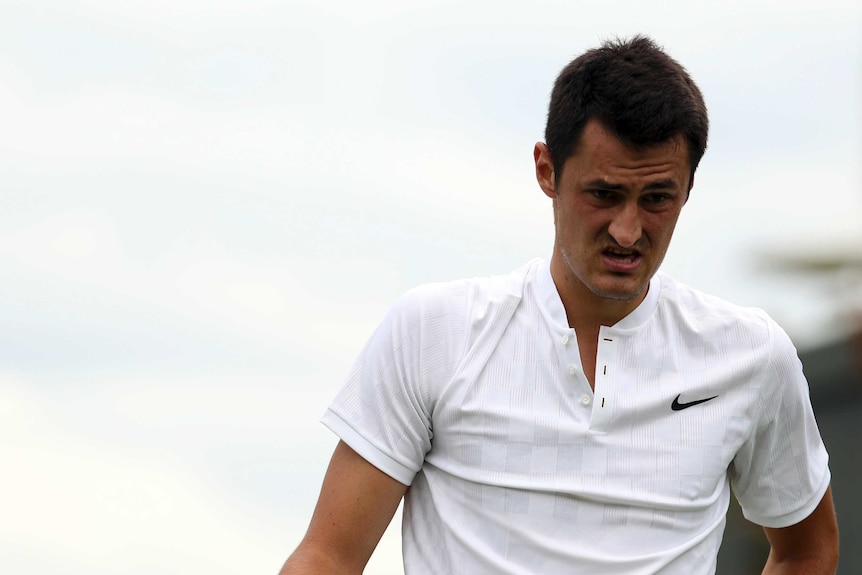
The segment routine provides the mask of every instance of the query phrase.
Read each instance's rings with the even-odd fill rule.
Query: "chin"
[[[639,297],[643,292],[632,293],[628,292],[613,292],[595,291],[595,295],[604,299],[616,301],[621,301],[625,302],[632,301]]]
[[[648,285],[648,282],[635,286],[622,286],[618,285],[600,286],[592,286],[591,290],[593,294],[601,298],[617,301],[632,301],[643,295]]]

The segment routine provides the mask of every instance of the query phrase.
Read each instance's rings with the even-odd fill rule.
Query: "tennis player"
[[[702,94],[685,70],[649,38],[611,41],[576,58],[559,75],[552,91],[545,136],[534,148],[536,178],[553,208],[555,239],[550,258],[532,261],[508,275],[421,286],[401,297],[366,345],[322,421],[339,437],[307,534],[283,567],[282,574],[360,574],[403,497],[403,565],[406,575],[493,574],[713,575],[732,489],[748,519],[762,526],[771,548],[763,574],[832,575],[837,566],[838,542],[827,457],[809,401],[808,388],[795,350],[785,332],[761,310],[739,307],[691,288],[658,271],[694,182],[695,171],[707,145],[708,119]]]

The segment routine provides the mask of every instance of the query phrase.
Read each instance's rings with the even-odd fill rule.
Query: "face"
[[[568,300],[632,311],[644,297],[650,280],[660,265],[668,248],[675,225],[690,190],[690,171],[687,148],[682,136],[653,147],[638,149],[626,145],[594,119],[586,124],[579,146],[565,163],[561,173],[555,173],[546,146],[537,143],[534,153],[538,181],[545,194],[553,199],[556,234],[551,266],[552,274],[565,304]]]

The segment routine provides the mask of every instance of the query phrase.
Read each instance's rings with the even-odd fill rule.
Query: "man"
[[[411,291],[399,301],[369,341],[323,422],[340,436],[308,532],[281,573],[360,573],[404,495],[403,527],[406,574],[713,574],[732,485],[747,517],[763,526],[772,548],[763,573],[833,574],[837,563],[837,536],[826,453],[814,420],[800,363],[786,334],[761,311],[737,307],[684,286],[658,271],[707,141],[707,113],[701,94],[684,69],[645,37],[610,42],[575,59],[557,78],[551,97],[545,143],[535,144],[534,155],[538,185],[552,201],[556,233],[551,261],[535,261],[508,276],[429,285]]]

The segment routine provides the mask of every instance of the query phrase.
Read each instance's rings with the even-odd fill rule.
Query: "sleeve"
[[[433,436],[432,417],[438,391],[449,381],[462,353],[466,312],[465,289],[445,283],[415,288],[400,298],[363,348],[340,391],[321,419],[324,424],[360,455],[379,469],[405,485],[410,485],[423,464],[426,453],[430,450]]]
[[[736,455],[730,470],[734,492],[747,519],[764,527],[786,527],[802,521],[815,509],[828,488],[831,478],[828,466],[828,456],[820,435],[809,398],[809,389],[796,350],[785,332],[772,319],[766,318],[770,353],[765,368],[757,406],[757,414],[751,436]]]

